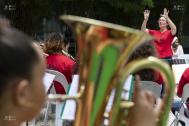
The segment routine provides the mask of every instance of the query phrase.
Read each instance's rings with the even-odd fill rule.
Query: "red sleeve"
[[[174,35],[172,35],[171,30],[167,30],[169,31],[168,38],[171,40],[169,41],[172,45],[173,38],[174,40]]]
[[[177,93],[178,97],[182,97],[183,88],[185,84],[189,83],[189,68],[187,68],[182,75],[178,85]]]
[[[148,33],[151,35],[153,35],[156,31],[157,30],[152,30],[148,29]]]
[[[158,71],[153,71],[155,72],[154,76],[155,74],[154,81],[161,85],[164,83],[163,79],[161,75]]]

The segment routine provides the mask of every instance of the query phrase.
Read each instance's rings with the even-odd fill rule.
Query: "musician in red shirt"
[[[174,23],[171,20],[168,15],[169,11],[165,8],[164,7],[164,12],[160,17],[158,21],[159,29],[160,30],[150,30],[146,28],[147,23],[150,13],[150,11],[149,10],[145,10],[144,13],[144,20],[142,25],[141,28],[142,31],[146,31],[147,32],[154,37],[154,39],[153,43],[156,49],[159,56],[159,58],[168,59],[170,59],[172,56],[173,55],[171,47],[174,36],[176,33],[176,27]],[[171,28],[169,31],[167,26],[168,26]]]
[[[75,62],[70,56],[62,52],[68,51],[69,45],[68,41],[66,41],[62,35],[58,33],[51,33],[48,37],[45,44],[45,52],[49,55],[46,58],[47,65],[49,69],[53,69],[58,71],[65,75],[66,78],[69,84],[71,83],[72,79],[72,77],[74,69],[76,63]],[[55,89],[57,93],[65,94],[65,89],[59,83],[55,82],[54,81],[55,87]]]

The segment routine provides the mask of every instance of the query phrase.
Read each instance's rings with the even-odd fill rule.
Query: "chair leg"
[[[48,113],[50,105],[49,101],[47,104],[45,115],[44,122],[44,126],[46,126],[48,121]]]
[[[62,103],[56,102],[56,110],[55,121],[55,125],[58,126],[62,126],[63,120],[61,119],[61,115],[62,107],[64,103]]]

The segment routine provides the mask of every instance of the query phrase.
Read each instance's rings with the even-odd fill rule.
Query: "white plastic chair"
[[[162,86],[155,82],[151,81],[141,81],[142,85],[142,89],[148,90],[152,92],[155,96],[156,98],[160,98],[161,94],[161,92]]]
[[[69,121],[71,122],[75,120],[76,106],[77,106],[76,101],[72,100],[67,100],[66,102],[65,100],[65,105],[63,110],[62,111],[62,117],[60,117],[64,120],[62,121]],[[79,85],[79,75],[75,74],[74,76],[73,74],[72,83],[71,82],[70,86],[69,90],[67,94],[70,96],[76,96],[78,91]]]
[[[182,106],[183,107],[181,107],[179,112],[176,116],[176,119],[174,121],[174,126],[179,126],[177,125],[182,122],[186,125],[184,126],[189,126],[189,118],[186,117],[184,113],[185,109],[188,109],[184,106],[184,102]]]
[[[65,76],[61,73],[55,70],[53,70],[47,69],[46,72],[49,73],[56,75],[54,81],[55,81],[59,82],[64,88],[66,92],[66,88],[67,89],[69,85],[67,81]]]
[[[65,76],[61,73],[55,70],[53,70],[47,69],[46,72],[49,73],[56,75],[54,79],[54,81],[59,82],[64,88],[67,94],[67,90],[69,86],[69,85],[67,81]],[[58,126],[62,126],[62,122],[63,122],[61,118],[61,113],[62,107],[64,104],[65,103],[56,102],[56,108],[55,121],[55,125]],[[51,103],[48,102],[47,105],[46,113],[45,114],[44,125],[48,124],[47,123],[48,117],[48,111]],[[54,90],[54,84],[52,87],[52,90]]]

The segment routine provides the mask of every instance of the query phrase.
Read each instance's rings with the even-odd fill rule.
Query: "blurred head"
[[[153,46],[152,43],[148,43],[150,42],[146,43],[142,45],[135,50],[130,57],[128,62],[131,62],[132,61],[141,59],[146,58],[150,56],[152,56],[156,57],[157,55],[156,51]],[[139,71],[136,73],[134,74],[138,74],[141,78],[141,80],[145,80],[152,81],[154,78],[154,70],[150,69],[144,69],[140,71]]]
[[[45,67],[41,51],[37,47],[32,44],[32,40],[24,34],[12,28],[2,27],[0,30],[0,73],[0,112],[1,116],[10,115],[15,117],[17,121],[21,122],[25,121],[30,120],[37,114],[38,114],[43,104],[45,98],[45,94],[43,84],[43,78]]]
[[[63,51],[61,50],[68,51],[69,45],[68,41],[66,40],[62,34],[58,33],[53,33],[49,34],[49,35],[45,43],[45,52],[49,54],[56,53],[60,53]]]
[[[173,41],[172,47],[175,51],[179,45],[178,38],[176,36],[173,40]]]
[[[168,24],[166,18],[164,16],[160,16],[159,21],[158,19],[158,24],[160,29],[165,28],[167,28]]]
[[[144,44],[137,48],[132,54],[129,59],[129,61],[132,61],[138,59],[146,58],[150,56],[155,56],[156,58],[157,55],[155,50],[152,44],[153,43],[148,42]]]

